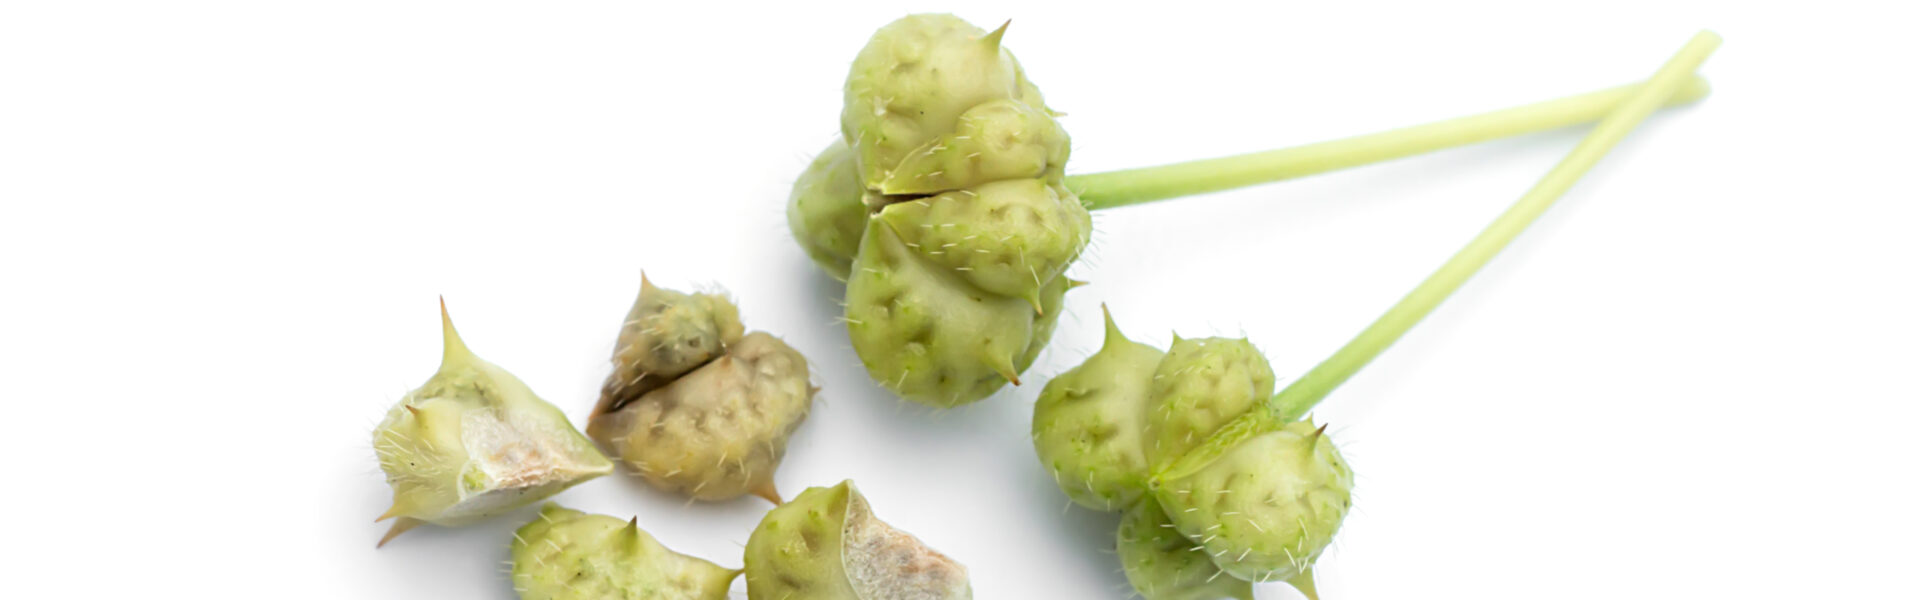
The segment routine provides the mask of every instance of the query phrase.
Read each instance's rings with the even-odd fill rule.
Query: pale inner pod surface
[[[373,447],[395,495],[392,506],[380,519],[398,518],[381,544],[423,522],[452,526],[463,525],[544,499],[573,485],[612,471],[612,464],[573,426],[559,409],[539,398],[518,378],[472,353],[460,338],[442,304],[443,363],[428,381],[402,398],[373,432]]]

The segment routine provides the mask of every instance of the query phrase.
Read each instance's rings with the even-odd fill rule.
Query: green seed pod
[[[536,502],[581,482],[611,472],[613,466],[570,423],[560,410],[536,396],[524,383],[506,371],[475,356],[461,340],[442,304],[444,352],[442,366],[425,384],[403,396],[373,433],[373,446],[394,493],[393,505],[380,519],[398,518],[380,544],[424,522],[448,526],[463,525]]]
[[[1222,598],[1253,600],[1252,586],[1248,581],[1228,576],[1193,542],[1178,532],[1159,503],[1149,497],[1126,512],[1118,530],[1116,548],[1128,581],[1144,600],[1218,600]]]
[[[1126,340],[1108,315],[1106,344],[1083,364],[1051,380],[1035,407],[1033,431],[1037,453],[1069,498],[1092,509],[1127,509],[1119,534],[1119,552],[1131,584],[1148,599],[1250,598],[1249,581],[1287,581],[1313,597],[1311,566],[1330,541],[1348,509],[1353,474],[1325,433],[1306,423],[1285,423],[1274,405],[1274,374],[1263,355],[1245,339],[1176,339],[1167,353]]]
[[[732,581],[742,572],[670,550],[637,526],[637,518],[626,522],[610,516],[588,514],[547,503],[537,517],[516,531],[511,548],[513,585],[522,600],[725,600]]]
[[[1051,379],[1041,392],[1034,410],[1032,437],[1041,462],[1048,467],[1061,487],[1075,503],[1096,510],[1125,510],[1144,494],[1150,466],[1145,455],[1143,431],[1153,374],[1165,355],[1158,349],[1126,339],[1107,312],[1104,347],[1079,366]]]
[[[951,15],[922,14],[904,17],[879,29],[855,59],[847,79],[841,122],[843,138],[855,149],[864,188],[880,190],[889,173],[915,152],[945,136],[956,132],[961,115],[982,104],[996,100],[1013,100],[1051,116],[1037,88],[1026,78],[1016,58],[999,44],[1006,26],[989,33]]]
[[[1145,433],[1149,444],[1146,452],[1155,465],[1163,464],[1186,453],[1228,422],[1243,414],[1273,394],[1275,376],[1263,355],[1245,339],[1201,338],[1176,340],[1154,373],[1150,404]]]
[[[934,138],[900,158],[886,173],[875,189],[885,195],[934,194],[996,181],[1025,179],[1058,178],[1062,173],[1070,152],[1069,137],[1045,107],[1008,99],[998,99],[978,104],[962,113],[952,132]]]
[[[954,406],[982,399],[1009,381],[1018,382],[1018,372],[1028,366],[1051,333],[1051,319],[1058,316],[1039,313],[1027,300],[989,293],[962,280],[954,271],[930,265],[908,247],[884,218],[870,221],[847,293],[847,320],[852,344],[873,378],[905,398],[933,406]],[[1058,304],[1070,282],[1057,276],[1038,294],[1043,306]]]
[[[602,398],[586,433],[656,487],[710,501],[726,500],[750,493],[780,503],[773,477],[791,435],[808,414],[816,389],[810,383],[807,359],[782,341],[761,331],[742,336],[735,306],[719,295],[685,294],[656,288],[643,278],[642,290],[614,353],[615,368],[603,388]]]
[[[1206,464],[1162,475],[1153,493],[1181,533],[1202,547],[1224,571],[1238,578],[1256,582],[1294,580],[1302,575],[1328,546],[1351,506],[1352,471],[1322,428],[1305,421],[1296,421],[1272,431],[1253,431],[1251,436],[1236,435],[1217,437],[1208,442],[1226,448]]]
[[[1088,244],[1092,218],[1063,180],[1071,140],[1010,52],[999,45],[1005,28],[989,33],[950,15],[912,15],[881,28],[857,56],[848,75],[841,123],[843,146],[828,147],[796,184],[789,205],[789,224],[803,248],[828,271],[848,282],[846,314],[854,347],[875,380],[906,399],[944,408],[980,400],[1017,378],[1048,342],[1064,291],[1074,285],[1062,275]],[[857,195],[863,207],[857,214],[851,203]]]
[[[1090,215],[1076,202],[1064,201],[1072,194],[1057,184],[1050,185],[1039,179],[1008,179],[941,193],[933,197],[895,203],[885,207],[878,215],[930,267],[942,267],[984,292],[1027,300],[1035,311],[1041,310],[1039,293],[1045,284],[1058,278],[1088,242],[1091,230]]]
[[[849,480],[832,487],[807,489],[792,501],[769,512],[748,539],[744,563],[750,600],[939,600],[972,598],[965,567],[875,517],[867,502]]]
[[[836,279],[846,280],[868,218],[868,207],[862,200],[864,194],[851,150],[844,141],[837,139],[814,159],[793,186],[788,205],[788,222],[795,239],[812,259]]]

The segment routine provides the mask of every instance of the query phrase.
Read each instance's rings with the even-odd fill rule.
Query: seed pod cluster
[[[610,599],[653,600],[725,600],[732,582],[742,570],[725,568],[708,561],[674,552],[640,529],[637,518],[625,521],[609,516],[587,514],[548,503],[535,518],[515,532],[511,548],[513,586],[522,600],[589,600]]]
[[[957,600],[972,598],[965,567],[878,518],[851,480],[834,486],[810,488],[791,501],[770,511],[749,538],[746,548],[745,569],[750,600],[880,600],[884,599]]]
[[[1040,459],[1072,501],[1095,510],[1126,511],[1116,544],[1130,583],[1148,600],[1250,597],[1246,582],[1288,581],[1311,594],[1311,567],[1332,539],[1350,507],[1353,472],[1323,429],[1305,421],[1282,422],[1269,406],[1275,378],[1264,357],[1244,339],[1177,339],[1166,353],[1126,339],[1108,315],[1105,345],[1083,364],[1053,379],[1042,391],[1035,408],[1032,436]]]
[[[846,82],[840,139],[823,151],[796,183],[789,204],[789,223],[802,247],[829,272],[847,282],[846,318],[853,345],[873,379],[905,398],[933,406],[953,406],[980,400],[1019,376],[1050,338],[1065,290],[1073,286],[1063,273],[1088,244],[1092,220],[1076,195],[1063,182],[1070,140],[1014,56],[1000,45],[1006,26],[989,33],[951,15],[912,15],[879,29],[855,59]]]
[[[656,287],[643,277],[641,291],[623,325],[613,356],[613,367],[587,429],[588,434],[654,486],[703,500],[720,501],[752,493],[777,503],[781,502],[772,478],[792,433],[807,416],[816,387],[811,386],[806,358],[780,340],[763,332],[744,333],[735,304],[720,294],[688,294]]]
[[[394,494],[393,505],[380,519],[398,518],[381,544],[423,522],[451,526],[463,525],[545,499],[573,485],[611,472],[612,466],[557,408],[538,397],[517,377],[471,353],[454,328],[442,304],[443,365],[427,382],[403,396],[373,432],[373,447]]]

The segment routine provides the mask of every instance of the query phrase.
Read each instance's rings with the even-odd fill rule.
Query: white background
[[[649,7],[639,3],[379,2],[11,2],[0,7],[0,339],[9,597],[508,598],[505,541],[529,509],[461,530],[422,528],[376,552],[387,495],[367,434],[392,402],[435,370],[440,354],[435,298],[444,294],[469,344],[583,423],[642,268],[667,287],[721,284],[739,297],[748,326],[779,334],[812,358],[824,395],[777,478],[785,492],[855,478],[883,517],[969,565],[980,599],[1121,597],[1127,592],[1110,549],[1114,517],[1070,507],[1034,458],[1026,430],[1038,384],[1096,349],[1103,300],[1134,337],[1165,345],[1171,335],[1250,335],[1284,376],[1304,371],[1381,311],[1545,172],[1581,135],[1573,129],[1236,192],[1103,213],[1060,330],[1024,385],[959,411],[907,407],[868,382],[834,320],[838,290],[789,240],[782,210],[791,180],[834,134],[844,70],[871,31],[909,10],[897,5]],[[1701,26],[1728,40],[1703,70],[1716,90],[1703,104],[1655,116],[1498,261],[1319,410],[1360,474],[1356,508],[1320,570],[1327,598],[1913,597],[1920,409],[1920,206],[1911,3],[1614,2],[1266,3],[1040,6],[1033,2],[912,3],[912,10],[952,10],[982,26],[1013,18],[1007,39],[1075,137],[1073,172],[1088,172],[1299,144],[1582,92],[1645,77]],[[766,505],[756,498],[692,507],[625,477],[606,477],[558,496],[569,507],[632,516],[672,547],[731,566]]]

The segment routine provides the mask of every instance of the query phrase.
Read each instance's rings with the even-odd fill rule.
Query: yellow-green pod
[[[611,472],[612,466],[557,408],[543,400],[512,374],[472,354],[456,332],[442,304],[443,364],[429,380],[396,403],[373,433],[373,447],[395,495],[392,506],[380,519],[398,519],[380,544],[422,523],[459,526],[536,502],[581,482]]]
[[[808,489],[788,503],[769,511],[749,538],[746,549],[745,570],[749,600],[958,600],[972,598],[965,567],[877,518],[868,503],[849,480],[831,487]]]
[[[1063,180],[1071,140],[1010,52],[999,45],[1005,28],[989,33],[950,15],[911,15],[879,29],[855,59],[847,78],[841,123],[843,146],[828,147],[796,184],[787,215],[796,238],[815,261],[848,282],[846,318],[855,350],[875,381],[911,401],[947,408],[980,400],[1018,378],[1047,343],[1065,290],[1072,286],[1063,273],[1088,245],[1092,219]],[[849,187],[856,189],[864,210],[855,211]],[[852,227],[865,223],[856,243],[849,243]]]
[[[1305,574],[1331,542],[1351,506],[1352,470],[1323,429],[1299,420],[1270,431],[1257,431],[1241,439],[1221,438],[1212,441],[1227,447],[1210,462],[1167,475],[1156,484],[1154,495],[1181,534],[1198,544],[1229,575],[1255,582],[1295,580]]]
[[[1174,529],[1172,523],[1159,503],[1149,496],[1128,510],[1121,522],[1117,534],[1116,549],[1128,581],[1144,600],[1220,600],[1226,598],[1253,600],[1252,583],[1225,574],[1201,548]]]
[[[979,400],[1017,378],[1032,345],[1045,343],[1036,334],[1051,333],[1035,326],[1039,315],[1026,300],[983,291],[951,270],[930,265],[910,249],[885,219],[870,220],[847,290],[847,321],[852,344],[874,380],[904,398],[932,406],[954,406]],[[1042,294],[1057,297],[1065,291],[1062,277]]]
[[[1274,393],[1275,378],[1267,359],[1246,339],[1199,338],[1176,340],[1155,372],[1145,430],[1148,457],[1157,465],[1167,464],[1203,442],[1222,426],[1246,413]]]
[[[787,211],[788,223],[794,238],[813,261],[838,280],[846,280],[869,216],[869,208],[863,201],[864,192],[850,147],[842,140],[838,139],[818,154],[793,185]]]
[[[961,115],[981,104],[997,100],[1013,100],[1045,112],[1045,104],[1037,89],[1028,81],[1013,54],[1000,46],[1005,27],[990,33],[949,14],[918,14],[901,18],[879,29],[856,57],[847,77],[841,122],[843,138],[855,149],[864,188],[878,190],[894,168],[923,146],[959,129]]]
[[[723,600],[728,598],[728,589],[741,570],[723,568],[711,562],[671,551],[638,526],[637,518],[624,521],[611,516],[587,514],[550,503],[544,506],[537,517],[515,532],[511,548],[513,586],[521,600]]]
[[[1126,339],[1107,312],[1105,341],[1101,349],[1079,366],[1053,378],[1042,390],[1035,406],[1031,433],[1037,454],[1061,488],[1075,502],[1092,510],[1125,510],[1145,494],[1149,465],[1144,450],[1143,429],[1154,372],[1165,354],[1158,349]]]

